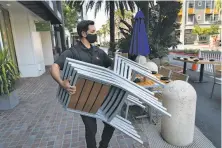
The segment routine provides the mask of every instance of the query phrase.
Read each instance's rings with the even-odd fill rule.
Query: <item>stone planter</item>
[[[16,90],[12,92],[8,95],[1,95],[0,98],[0,110],[6,110],[14,108],[17,104],[18,106],[19,100],[19,98],[17,94]]]

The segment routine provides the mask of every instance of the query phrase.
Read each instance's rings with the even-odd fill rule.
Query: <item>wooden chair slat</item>
[[[90,111],[90,113],[96,113],[101,106],[103,102],[109,91],[110,87],[111,86],[105,85],[103,85],[97,98],[93,106]]]
[[[86,80],[85,84],[83,88],[83,90],[80,97],[76,107],[76,110],[80,110],[81,111],[82,110],[84,106],[87,101],[87,100],[90,95],[93,85],[94,82],[89,80]]]
[[[82,89],[84,86],[86,80],[81,78],[77,80],[76,86],[77,90],[76,88],[76,93],[75,94],[70,96],[70,101],[68,105],[68,108],[75,109],[75,107],[81,94],[82,90]]]
[[[91,92],[89,97],[83,109],[83,111],[88,112],[89,112],[93,105],[99,93],[101,88],[102,88],[102,84],[98,83],[94,83],[94,85]]]

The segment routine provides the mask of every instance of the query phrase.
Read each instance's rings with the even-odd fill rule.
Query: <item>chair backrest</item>
[[[188,75],[183,74],[175,72],[172,72],[171,76],[171,80],[179,80],[188,81],[189,77]]]
[[[118,54],[124,57],[128,58],[128,53],[117,52]]]
[[[220,64],[216,64],[213,66],[214,76],[215,77],[220,77],[221,79],[222,69],[222,65]]]
[[[199,51],[199,56],[197,57],[202,58],[204,58],[206,60],[214,59],[216,61],[222,61],[222,52],[218,51]],[[208,74],[211,74],[211,76],[214,72],[213,65],[211,64],[205,64],[204,68],[204,72]]]
[[[150,79],[158,84],[163,85],[165,84],[163,83],[153,75],[152,76],[152,72],[144,66],[131,60],[126,58],[122,56],[117,53],[116,53],[115,57],[114,68],[114,72],[120,76],[121,76],[129,80],[134,80],[136,74],[139,74]]]
[[[157,72],[165,77],[170,77],[170,76],[172,72],[173,71],[162,66],[159,67],[159,72]]]

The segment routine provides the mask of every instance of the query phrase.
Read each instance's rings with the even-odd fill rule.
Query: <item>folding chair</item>
[[[210,99],[212,99],[215,86],[215,84],[220,85],[222,84],[222,78],[221,77],[222,69],[221,65],[222,66],[221,64],[217,65],[213,65],[213,76],[214,80],[213,81],[213,85],[210,97]]]
[[[123,104],[128,97],[128,93],[155,108],[167,116],[171,116],[157,99],[155,98],[153,93],[118,75],[112,71],[108,69],[102,67],[87,63],[67,58],[64,66],[64,70],[62,76],[63,80],[64,79],[70,78],[70,85],[77,85],[77,92],[73,95],[69,95],[63,88],[59,87],[58,92],[58,97],[60,102],[67,111],[78,113],[83,115],[100,119],[110,125],[118,129],[139,142],[142,143],[140,137],[137,133],[134,128],[128,120],[123,119],[117,115]],[[136,99],[132,97],[129,97],[136,103],[138,103]]]
[[[172,72],[173,71],[169,69],[162,66],[159,67],[159,72],[158,73],[165,77],[169,77],[170,78]]]
[[[189,76],[185,74],[183,74],[176,72],[172,72],[170,79],[174,81],[175,80],[179,80],[186,81],[187,82],[189,78]]]
[[[155,82],[159,85],[163,86],[166,84],[164,84],[158,80],[155,76],[153,76],[151,71],[142,65],[133,61],[122,56],[117,53],[115,54],[114,71],[114,72],[127,79],[133,81],[135,78],[136,74],[139,74],[145,77],[150,79]],[[130,97],[129,96],[126,102],[126,112],[125,117],[127,120],[128,114],[129,106],[135,105],[132,102]],[[138,100],[138,101],[142,102],[139,100]],[[130,102],[127,102],[128,101]]]

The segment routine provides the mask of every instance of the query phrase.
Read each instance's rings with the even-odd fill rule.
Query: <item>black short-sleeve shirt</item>
[[[67,57],[70,58],[78,60],[85,62],[90,63],[104,67],[107,67],[105,68],[112,66],[113,62],[111,58],[101,49],[97,47],[91,45],[91,48],[89,49],[85,47],[82,43],[83,42],[78,42],[75,46],[69,49],[64,51],[55,62],[57,64],[60,66],[60,70],[62,70],[64,65],[64,63]]]

